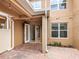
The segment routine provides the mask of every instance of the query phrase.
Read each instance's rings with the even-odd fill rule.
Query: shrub
[[[62,46],[61,42],[51,42],[53,43],[49,43],[48,46]]]
[[[61,42],[59,42],[59,46],[62,46]]]

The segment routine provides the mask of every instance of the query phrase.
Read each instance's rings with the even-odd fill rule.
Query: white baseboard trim
[[[7,50],[9,51],[13,49],[14,48],[10,48],[10,49]]]

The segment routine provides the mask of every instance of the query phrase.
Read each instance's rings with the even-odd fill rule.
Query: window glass
[[[35,1],[37,2],[32,2],[32,5],[33,9],[41,9],[41,1]]]
[[[51,6],[52,11],[53,10],[57,10],[66,9],[67,1],[65,0],[50,0]]]
[[[7,27],[7,22],[6,17],[2,16],[0,16],[0,29],[6,29]]]
[[[56,23],[54,24],[52,24],[52,30],[58,30],[58,24]]]
[[[66,3],[63,3],[59,4],[59,9],[65,9],[66,7]]]
[[[60,31],[60,37],[67,37],[67,31]]]
[[[51,35],[52,37],[61,38],[67,38],[67,31],[68,27],[67,29],[67,23],[53,23],[52,26],[52,30]]]
[[[57,10],[58,8],[58,4],[53,4],[55,5],[51,5],[51,9],[53,10]]]
[[[51,4],[54,5],[52,4],[57,4],[58,2],[58,0],[51,0]]]
[[[58,37],[58,31],[52,31],[52,37]]]
[[[60,30],[67,30],[67,23],[61,23],[60,26]]]
[[[67,1],[65,0],[59,0],[59,3],[65,3]]]

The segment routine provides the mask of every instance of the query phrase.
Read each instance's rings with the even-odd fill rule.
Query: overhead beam
[[[16,1],[17,0],[10,0],[11,2],[24,12],[26,16],[27,15],[28,17],[32,17],[32,15],[20,6]]]
[[[30,19],[39,18],[43,16],[44,15],[36,15],[38,16],[26,17],[13,17],[13,19],[21,19],[19,20],[24,19]]]

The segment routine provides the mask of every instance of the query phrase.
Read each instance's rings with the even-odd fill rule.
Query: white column
[[[47,48],[47,17],[43,16],[42,17],[42,52],[45,53],[48,51]]]

